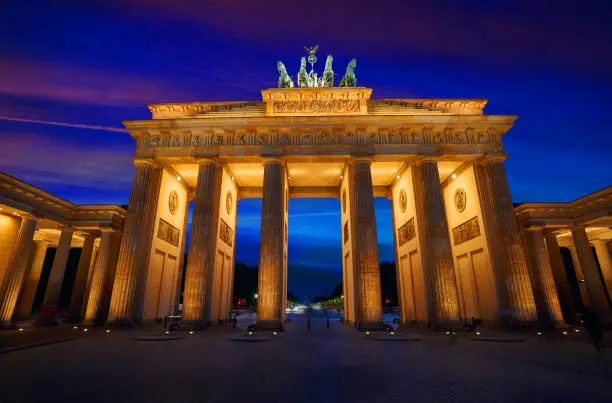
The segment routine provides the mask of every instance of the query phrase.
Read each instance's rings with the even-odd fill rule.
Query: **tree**
[[[330,295],[330,299],[331,298],[341,297],[343,294],[343,283],[341,282],[334,288]]]
[[[299,303],[300,301],[299,297],[293,293],[291,292],[287,292],[287,301],[289,301],[295,303]]]

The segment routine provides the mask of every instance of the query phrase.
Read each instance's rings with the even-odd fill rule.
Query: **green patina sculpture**
[[[302,56],[301,60],[300,67],[298,74],[298,86],[301,87],[311,87],[310,78],[306,70],[306,58]]]
[[[339,84],[339,87],[341,87],[356,86],[356,77],[354,71],[354,70],[356,66],[356,59],[352,59],[349,63],[347,67],[345,75],[344,75]]]
[[[282,61],[278,61],[277,64],[279,74],[278,85],[279,88],[293,88],[294,84],[288,74],[285,66]]]
[[[318,45],[311,48],[305,48],[309,55],[308,58],[302,57],[300,63],[300,67],[297,76],[297,86],[301,88],[314,87],[333,87],[334,83],[334,72],[332,68],[333,58],[332,54],[327,56],[323,76],[319,79],[313,67],[317,59],[315,54],[318,49]],[[341,87],[356,86],[356,77],[354,71],[356,64],[356,59],[352,59],[348,64],[345,75],[342,78],[338,86]],[[295,86],[284,65],[280,60],[277,63],[279,73],[278,88],[294,88]],[[306,67],[307,59],[311,64],[311,72],[307,71]]]
[[[325,69],[323,75],[323,86],[328,87],[332,87],[334,82],[334,73],[332,67],[333,58],[332,55],[328,55],[326,60]]]

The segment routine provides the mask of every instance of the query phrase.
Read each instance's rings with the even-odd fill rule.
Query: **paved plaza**
[[[12,352],[0,355],[0,402],[171,402],[334,402],[355,401],[378,402],[433,401],[582,401],[612,401],[612,349],[600,355],[587,343],[561,341],[550,343],[536,337],[527,337],[526,343],[498,343],[470,341],[460,337],[454,344],[445,334],[414,333],[423,340],[408,342],[385,342],[368,340],[354,330],[333,320],[328,331],[322,318],[313,320],[310,331],[304,318],[295,318],[284,334],[266,342],[257,343],[235,342],[227,339],[236,332],[228,325],[175,340],[149,342],[133,340],[135,336],[147,332],[143,328],[106,334],[103,329],[95,329],[75,340]]]

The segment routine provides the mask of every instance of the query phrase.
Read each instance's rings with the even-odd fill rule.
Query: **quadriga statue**
[[[339,84],[339,87],[341,87],[356,86],[356,77],[354,71],[354,70],[356,66],[356,59],[352,59],[349,63],[347,67],[345,75],[344,75]]]
[[[332,67],[333,58],[332,55],[328,55],[326,60],[325,69],[323,75],[323,85],[326,87],[332,87],[334,83],[334,73]]]
[[[299,72],[298,73],[298,86],[301,87],[312,87],[311,83],[310,78],[306,70],[306,59],[307,58],[303,57],[301,59]]]
[[[294,84],[292,80],[288,74],[285,66],[282,61],[278,61],[277,64],[279,74],[278,85],[279,88],[293,88]]]

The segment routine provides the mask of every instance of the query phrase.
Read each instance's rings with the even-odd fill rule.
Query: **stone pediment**
[[[363,87],[317,87],[313,88],[274,88],[262,90],[262,101],[195,102],[183,103],[164,103],[148,105],[154,119],[245,118],[255,117],[332,116],[365,116],[456,115],[476,116],[483,115],[483,109],[488,101],[480,99],[371,99],[372,89]]]

